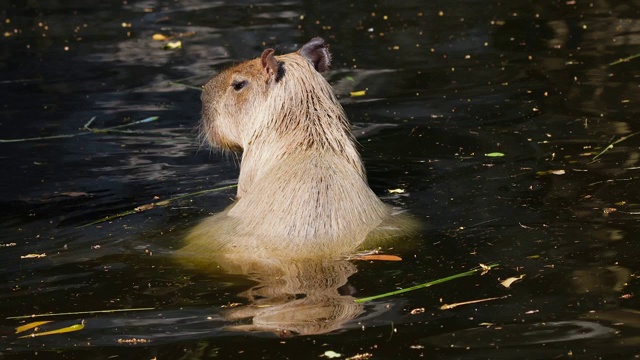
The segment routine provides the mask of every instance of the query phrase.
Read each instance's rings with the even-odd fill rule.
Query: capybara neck
[[[260,176],[281,162],[293,161],[297,158],[308,156],[317,158],[330,157],[332,162],[344,162],[343,166],[351,167],[360,177],[364,177],[364,169],[353,139],[348,121],[341,106],[333,94],[330,86],[305,58],[296,53],[277,57],[284,71],[283,79],[266,94],[266,99],[258,110],[256,120],[248,130],[247,140],[243,145],[242,165],[239,180],[239,197],[250,191],[255,181],[259,181]],[[313,172],[320,179],[324,174]]]

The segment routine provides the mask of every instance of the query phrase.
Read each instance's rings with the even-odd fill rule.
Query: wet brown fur
[[[291,258],[346,255],[356,250],[373,230],[390,217],[390,208],[381,202],[368,186],[363,165],[343,109],[334,95],[331,87],[318,70],[325,70],[331,59],[322,39],[316,38],[296,52],[275,57],[269,48],[259,58],[231,67],[213,78],[205,85],[202,97],[203,109],[201,129],[210,143],[221,149],[243,150],[236,202],[222,213],[207,219],[195,228],[188,237],[185,251],[201,255],[214,253],[218,255]]]

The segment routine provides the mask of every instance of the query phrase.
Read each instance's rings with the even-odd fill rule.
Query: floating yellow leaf
[[[33,322],[17,327],[16,328],[16,334],[35,328],[41,325],[43,325],[51,322],[53,321],[36,321],[38,322]]]
[[[54,330],[38,333],[34,333],[29,335],[25,335],[18,338],[36,337],[52,335],[65,333],[77,331],[84,329],[84,323],[80,323],[82,324],[76,324],[66,327]]]
[[[350,92],[350,96],[353,97],[358,97],[366,95],[366,90],[359,90],[361,91],[356,91]]]
[[[183,48],[182,47],[182,42],[180,41],[173,41],[175,42],[170,42],[166,44],[163,48],[166,50],[170,50]]]
[[[482,275],[484,275],[490,271],[491,267],[481,263],[479,263],[479,265],[482,270],[481,276]]]
[[[165,35],[161,34],[154,34],[152,37],[153,40],[158,41],[166,41],[168,39]]]
[[[556,170],[540,171],[536,172],[537,175],[542,176],[551,174],[556,175],[563,175],[566,173],[565,170],[560,169]]]
[[[405,189],[401,189],[400,188],[396,189],[390,189],[387,191],[391,194],[400,194],[405,193]]]
[[[29,254],[21,256],[21,259],[40,258],[42,258],[47,256],[46,253],[39,254],[35,254],[31,253],[33,254]]]
[[[342,356],[342,354],[329,350],[328,351],[324,351],[326,352],[322,355],[321,356],[331,359],[334,358],[338,358]]]
[[[494,152],[490,153],[486,153],[485,156],[488,157],[501,157],[505,156],[505,154],[500,152]]]
[[[510,288],[510,287],[513,283],[522,279],[525,277],[525,274],[523,274],[517,277],[511,277],[503,281],[501,281],[501,285],[502,285],[506,288]]]

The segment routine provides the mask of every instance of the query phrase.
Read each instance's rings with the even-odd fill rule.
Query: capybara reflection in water
[[[368,186],[364,169],[348,120],[330,85],[321,74],[329,68],[331,57],[324,39],[315,37],[294,53],[276,56],[273,49],[266,49],[259,58],[239,64],[221,72],[205,85],[201,98],[203,103],[201,133],[215,147],[242,152],[236,201],[223,212],[207,219],[194,228],[188,237],[182,254],[270,258],[337,257],[350,254],[361,247],[378,245],[409,230],[414,224],[407,217],[392,214],[391,208],[383,203]]]

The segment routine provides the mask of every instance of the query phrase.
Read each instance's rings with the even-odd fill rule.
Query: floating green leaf
[[[591,162],[593,162],[602,155],[606,152],[614,148],[614,144],[615,145],[628,139],[640,133],[640,132],[637,132],[623,137],[611,143],[602,151],[593,157]]]
[[[484,273],[499,265],[495,263],[493,264],[485,265],[481,264],[481,266],[468,271],[447,277],[414,286],[407,288],[394,291],[373,296],[362,298],[354,300],[355,302],[360,303],[371,301],[377,299],[400,294],[428,287],[455,279],[472,275],[478,272]]]
[[[488,157],[501,157],[505,156],[505,154],[500,152],[493,152],[489,153],[486,153],[485,156]]]

